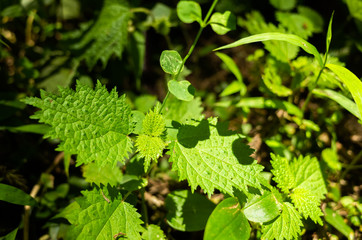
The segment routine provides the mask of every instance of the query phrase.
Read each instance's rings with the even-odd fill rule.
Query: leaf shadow
[[[201,141],[206,140],[210,138],[210,129],[209,124],[207,120],[204,119],[198,122],[200,123],[196,126],[190,125],[185,124],[180,126],[179,131],[177,135],[177,139],[180,144],[186,148],[194,148],[200,140]]]

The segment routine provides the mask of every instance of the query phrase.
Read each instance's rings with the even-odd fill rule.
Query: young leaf
[[[361,120],[362,120],[362,115],[359,114],[359,111],[357,106],[356,103],[351,100],[340,93],[329,89],[313,89],[313,94],[316,94],[314,95],[325,97],[335,101],[352,114]]]
[[[323,216],[323,214],[320,208],[320,199],[308,190],[303,188],[296,188],[291,195],[291,198],[293,203],[300,213],[306,218],[310,217],[316,224],[317,222],[321,225],[323,225],[323,220],[322,222],[321,216]]]
[[[41,90],[41,98],[36,98],[32,97],[24,99],[25,103],[32,105],[41,109],[31,117],[35,119],[39,119],[39,122],[49,124],[52,128],[45,137],[57,138],[62,141],[57,150],[61,151],[65,151],[71,154],[78,154],[77,161],[77,166],[95,161],[98,165],[109,164],[114,165],[119,161],[123,162],[132,148],[131,139],[127,136],[131,131],[130,123],[131,121],[131,111],[125,100],[125,96],[119,97],[115,89],[109,93],[105,87],[99,81],[94,90],[85,85],[77,84],[76,91],[69,89],[60,89],[58,95],[48,93]]]
[[[248,201],[243,208],[243,211],[246,217],[249,221],[257,222],[261,223],[270,221],[272,220],[280,214],[279,209],[279,204],[276,198],[272,193],[268,191],[264,191],[263,195],[253,195],[250,199],[249,197]]]
[[[23,205],[28,205],[33,206],[37,204],[37,203],[34,198],[22,191],[22,190],[12,186],[5,184],[0,183],[0,192],[1,192],[0,196],[0,200],[14,204]]]
[[[295,178],[291,168],[290,169],[289,161],[285,158],[278,155],[276,157],[275,155],[271,153],[271,157],[272,159],[271,164],[273,168],[272,172],[274,176],[273,179],[277,184],[278,187],[285,193],[289,193],[289,190],[295,187],[296,181],[295,183]]]
[[[327,57],[328,56],[330,44],[332,36],[332,24],[334,13],[335,12],[333,12],[330,19],[328,29],[326,40],[326,50],[325,57]]]
[[[190,121],[189,124],[185,124],[180,127],[177,137],[177,141],[173,141],[168,148],[170,157],[169,161],[173,162],[172,169],[178,172],[180,180],[187,179],[193,192],[198,185],[210,196],[216,188],[223,192],[233,195],[233,187],[247,192],[247,186],[260,187],[259,178],[259,173],[264,168],[250,157],[253,151],[246,145],[242,143],[240,138],[237,134],[232,135],[227,129],[227,126],[217,123],[217,118],[209,118],[208,120],[196,121]]]
[[[72,225],[67,233],[67,238],[72,239],[103,239],[105,240],[115,236],[125,236],[130,239],[141,239],[140,232],[144,232],[141,226],[142,222],[139,215],[134,207],[128,203],[120,200],[118,196],[115,200],[110,196],[105,196],[108,194],[103,192],[105,189],[103,191],[93,190],[89,192],[82,192],[84,197],[77,199],[77,201],[79,208],[75,204],[72,212],[68,211],[68,213],[64,216],[70,221]]]
[[[165,50],[161,53],[160,60],[160,64],[162,68],[164,71],[165,72],[173,75],[179,72],[182,67],[182,59],[180,55],[177,51],[171,50]]]
[[[221,240],[248,240],[250,236],[250,227],[249,223],[242,210],[238,199],[233,197],[234,198],[228,198],[219,203],[212,213],[207,222],[204,234],[204,240],[212,240],[216,239]]]
[[[207,220],[214,209],[215,205],[204,196],[198,193],[192,193],[188,190],[180,190],[178,191],[174,191],[168,195],[165,201],[168,212],[166,218],[169,225],[174,228],[181,231],[195,231],[204,230]]]
[[[186,80],[178,81],[174,80],[170,80],[168,83],[168,87],[170,92],[178,99],[184,101],[191,101],[194,97],[195,92],[195,88],[192,86],[190,82]]]
[[[291,203],[284,202],[282,207],[282,211],[281,215],[271,222],[265,224],[262,230],[263,234],[261,239],[268,239],[284,240],[284,239],[288,240],[297,239],[301,232],[301,227],[303,226],[300,215],[295,209]]]
[[[333,64],[326,64],[327,69],[328,68],[336,74],[339,78],[347,87],[351,93],[353,98],[357,105],[359,112],[359,118],[362,118],[362,83],[360,79],[350,71],[344,67]]]
[[[86,48],[85,52],[81,55],[80,60],[84,59],[91,70],[98,60],[102,60],[103,66],[105,66],[112,53],[121,58],[125,46],[127,42],[128,34],[128,24],[131,14],[125,0],[106,0],[99,16],[96,22],[88,32],[84,36],[79,43],[73,45],[73,49],[77,49]]]
[[[222,14],[218,12],[215,12],[211,17],[209,21],[210,24],[214,32],[220,35],[223,35],[230,31],[235,29],[236,25],[236,19],[234,15],[229,11],[227,11]]]
[[[202,21],[202,11],[200,6],[197,2],[191,1],[180,1],[177,5],[177,15],[182,22],[187,23],[191,23],[195,21],[199,22],[201,25]]]
[[[254,35],[244,38],[241,39],[233,43],[214,49],[214,51],[231,48],[239,46],[250,43],[265,41],[276,40],[281,41],[285,41],[292,44],[300,47],[308,53],[312,54],[317,60],[321,67],[322,65],[323,67],[323,62],[321,56],[315,47],[311,44],[305,40],[295,35],[291,34],[279,33],[275,32],[272,32],[268,33],[263,33]]]
[[[163,231],[161,230],[160,226],[152,224],[150,224],[147,228],[145,232],[143,232],[142,237],[142,239],[147,240],[166,240],[166,238]]]

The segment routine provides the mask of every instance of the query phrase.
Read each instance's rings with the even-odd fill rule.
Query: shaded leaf
[[[12,186],[5,184],[0,183],[0,200],[14,204],[21,205],[28,205],[33,206],[37,204],[37,203],[34,198],[22,191],[22,190]]]
[[[345,236],[347,239],[352,240],[354,239],[354,233],[353,229],[348,226],[341,215],[335,212],[331,209],[330,208],[326,208],[325,211],[325,220]]]

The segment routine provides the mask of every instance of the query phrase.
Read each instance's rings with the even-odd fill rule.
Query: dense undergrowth
[[[94,1],[76,0],[52,0],[22,1],[2,0],[0,4],[0,77],[0,143],[0,235],[7,239],[304,239],[360,239],[362,230],[361,176],[362,142],[362,71],[360,67],[362,53],[362,2],[358,0],[332,1],[326,7],[300,0],[238,1],[234,0],[162,1],[157,2],[116,0]]]

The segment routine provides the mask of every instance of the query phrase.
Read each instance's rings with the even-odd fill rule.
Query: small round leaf
[[[247,219],[242,211],[240,204],[237,198],[227,198],[220,203],[214,210],[208,220],[205,230],[204,236],[204,240],[212,240],[216,239],[221,240],[248,240],[250,236],[250,227],[249,223]]]
[[[194,97],[195,92],[195,88],[192,86],[190,82],[186,80],[178,81],[174,80],[170,80],[168,83],[168,87],[170,92],[178,99],[184,101],[191,101]]]
[[[177,6],[177,14],[180,20],[185,23],[191,23],[195,21],[199,22],[201,25],[202,21],[202,11],[200,6],[197,2],[191,1],[180,1]]]
[[[166,50],[162,52],[160,59],[160,64],[162,68],[164,71],[165,72],[173,75],[177,73],[182,66],[182,59],[180,55],[177,51],[171,50]]]

